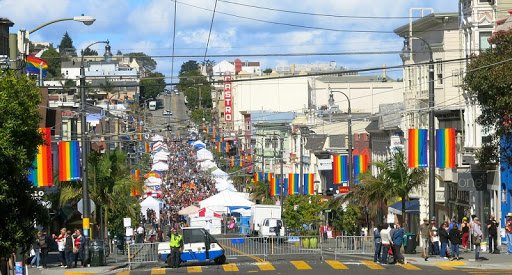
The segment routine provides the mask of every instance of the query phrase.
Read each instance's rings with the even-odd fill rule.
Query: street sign
[[[80,200],[77,205],[78,210],[83,216],[83,199],[80,199]],[[91,213],[95,211],[95,203],[91,200],[93,199],[89,199],[90,203],[90,211]]]

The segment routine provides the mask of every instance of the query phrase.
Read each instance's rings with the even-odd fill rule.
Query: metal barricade
[[[336,244],[334,252],[335,252],[335,259],[338,255],[347,254],[373,254],[374,250],[374,246],[373,237],[369,236],[337,236],[336,239]]]
[[[158,262],[158,243],[136,243],[134,244],[129,244],[127,252],[128,254],[128,263],[131,269],[132,264],[150,263],[154,262]]]
[[[261,256],[265,257],[268,253],[269,245],[265,238],[259,237],[236,237],[234,238],[216,238],[220,245],[224,248],[226,257],[238,257],[245,256],[243,257],[257,256]]]

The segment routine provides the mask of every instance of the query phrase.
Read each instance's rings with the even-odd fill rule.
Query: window
[[[480,51],[485,50],[491,47],[490,43],[488,42],[488,38],[493,34],[490,32],[479,32],[479,49],[482,50]]]
[[[443,83],[443,66],[442,59],[436,59],[436,69],[437,83],[438,85],[442,85]]]

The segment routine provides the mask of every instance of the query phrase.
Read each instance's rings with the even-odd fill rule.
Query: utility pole
[[[303,188],[304,190],[303,183],[303,177],[304,173],[303,168],[303,133],[301,128],[300,137],[300,151],[299,149],[300,155],[300,160],[299,158],[300,163],[299,164],[300,168],[299,183],[299,194],[303,194]]]
[[[284,160],[283,155],[284,157],[284,137],[280,138],[280,183],[280,189],[281,199],[280,197],[281,205],[281,216],[282,216],[284,205],[284,196],[285,198],[284,189],[284,176],[283,172]]]

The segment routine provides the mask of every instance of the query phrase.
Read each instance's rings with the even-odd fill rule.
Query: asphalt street
[[[160,108],[154,111],[150,111],[147,120],[148,127],[155,133],[159,133],[165,136],[170,137],[175,134],[179,136],[185,134],[189,121],[186,105],[184,103],[184,97],[183,93],[176,94],[174,93],[163,94],[158,97],[163,101],[163,108]],[[163,115],[169,111],[173,114],[171,115]],[[172,131],[168,131],[169,128]]]

